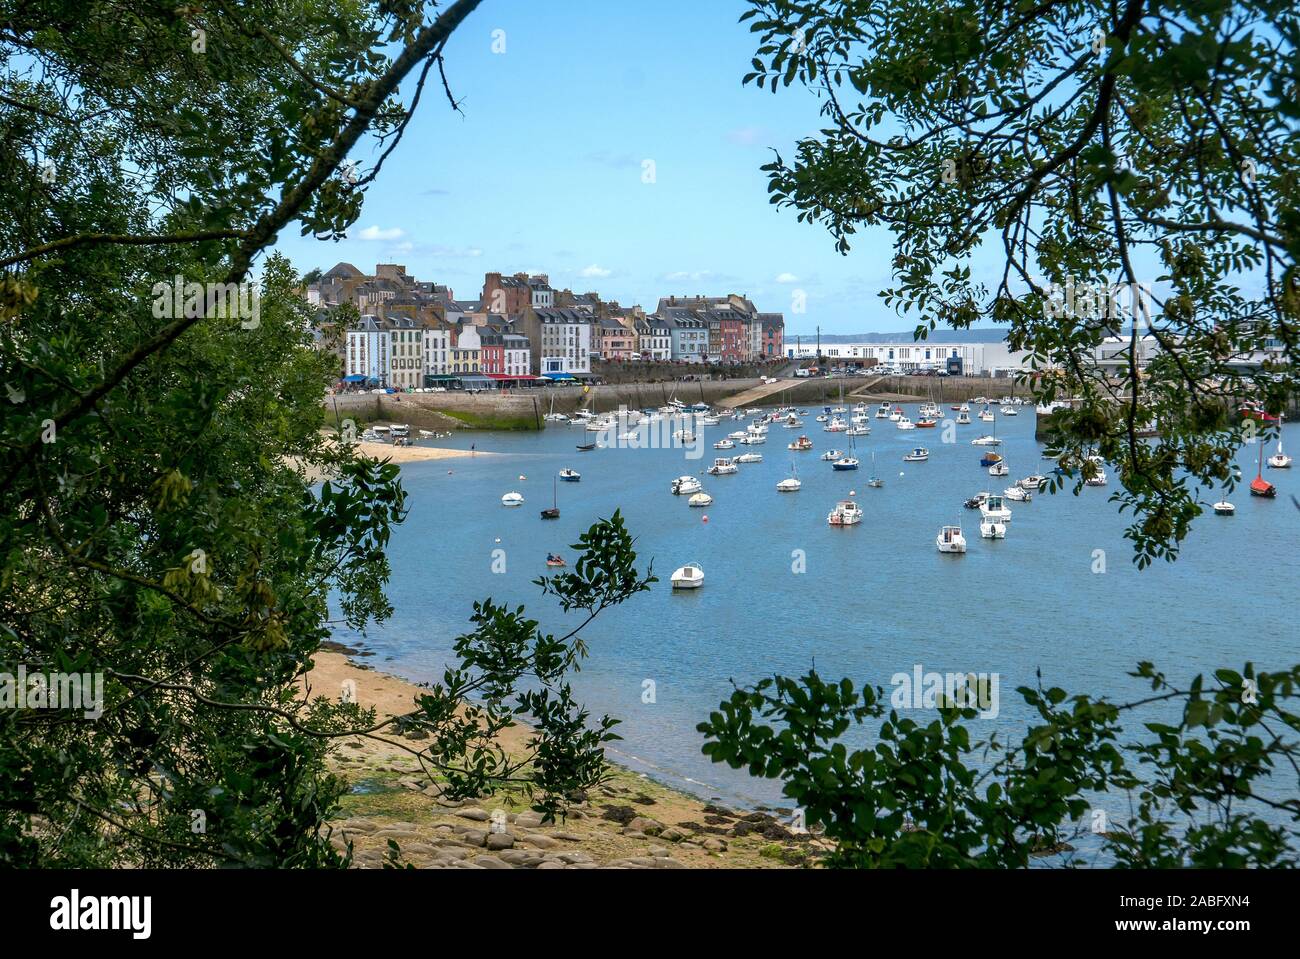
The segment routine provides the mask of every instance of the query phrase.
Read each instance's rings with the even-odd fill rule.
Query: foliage
[[[878,686],[855,689],[849,679],[829,684],[812,672],[798,680],[778,676],[736,691],[697,729],[706,736],[704,751],[712,760],[784,782],[784,793],[800,806],[808,824],[836,843],[825,865],[844,868],[1024,868],[1035,855],[1072,852],[1071,841],[1090,831],[1099,833],[1102,855],[1124,868],[1223,868],[1293,866],[1297,863],[1296,824],[1300,822],[1300,799],[1280,782],[1296,774],[1300,725],[1294,702],[1300,692],[1300,667],[1279,675],[1219,670],[1209,685],[1198,675],[1187,688],[1176,688],[1148,662],[1130,675],[1151,681],[1151,696],[1121,705],[1052,687],[1018,689],[1035,716],[1019,743],[1003,743],[996,734],[978,739],[977,711],[963,686],[940,698],[929,722],[912,718]],[[1145,722],[1146,738],[1123,742],[1134,733],[1121,720],[1149,716],[1152,706],[1181,702],[1181,715],[1166,722]],[[872,743],[852,750],[841,740],[850,730],[879,722]],[[1079,857],[1065,855],[1066,865],[1085,865]]]
[[[862,230],[883,226],[893,234],[892,285],[880,293],[888,306],[918,315],[918,339],[943,324],[961,330],[983,320],[1006,324],[1009,345],[1032,354],[1028,378],[1039,401],[1076,400],[1058,416],[1052,445],[1078,465],[1093,451],[1116,464],[1122,487],[1114,499],[1135,516],[1129,531],[1138,565],[1174,557],[1194,518],[1219,495],[1201,491],[1236,484],[1235,451],[1256,435],[1254,421],[1242,422],[1236,407],[1253,402],[1276,414],[1296,392],[1300,233],[1300,12],[1287,0],[1123,0],[1054,0],[1032,4],[1009,0],[752,0],[743,17],[760,42],[745,82],[774,90],[797,82],[817,92],[826,127],[768,165],[770,201],[828,229],[842,253]],[[1097,361],[1101,347],[1114,354],[1111,367]],[[1078,492],[1084,469],[1068,470]]]
[[[0,863],[81,866],[340,865],[325,827],[344,785],[324,768],[330,744],[355,718],[327,704],[302,705],[298,681],[329,629],[327,599],[333,593],[350,625],[386,617],[387,537],[406,509],[395,466],[359,458],[323,438],[322,392],[337,376],[337,358],[315,346],[315,317],[301,299],[301,277],[267,249],[286,227],[333,239],[356,221],[366,191],[411,114],[395,97],[404,78],[441,70],[444,43],[479,0],[437,4],[307,1],[190,5],[0,1],[0,370],[0,674],[18,667],[104,674],[104,713],[94,721],[67,710],[0,710]],[[341,167],[350,152],[379,146],[376,163],[352,175]],[[260,297],[225,295],[260,270]],[[201,290],[176,302],[165,293],[178,279]],[[307,470],[325,471],[332,480],[313,495]]]

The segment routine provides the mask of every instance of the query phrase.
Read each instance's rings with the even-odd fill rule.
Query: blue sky
[[[388,159],[348,240],[338,243],[284,236],[279,246],[301,271],[346,260],[369,272],[377,262],[402,262],[417,278],[449,284],[459,298],[477,298],[485,271],[548,273],[555,287],[599,291],[607,298],[652,309],[661,295],[746,293],[764,310],[785,312],[788,333],[910,330],[915,323],[888,310],[875,294],[888,283],[889,233],[860,234],[848,258],[837,254],[824,228],[801,223],[768,204],[762,164],[820,126],[817,100],[800,87],[764,92],[740,85],[758,43],[738,17],[747,6],[739,0],[628,2],[486,0],[453,37],[447,52],[448,76],[465,114],[456,116],[432,81],[399,149]],[[653,160],[655,183],[643,183],[643,163]],[[504,31],[505,53],[492,52],[496,30]],[[796,290],[806,294],[806,313],[795,313]],[[358,154],[364,169],[374,158]]]

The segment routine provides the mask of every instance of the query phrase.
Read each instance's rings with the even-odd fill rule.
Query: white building
[[[570,309],[543,309],[530,311],[526,328],[536,359],[537,374],[546,375],[557,374],[584,375],[591,373],[590,356],[592,348],[592,319],[585,311]]]
[[[896,341],[841,343],[822,343],[821,353],[833,366],[837,361],[855,365],[874,359],[877,365],[897,368],[904,371],[946,368],[950,358],[960,359],[963,373],[968,375],[999,376],[1011,375],[1028,368],[1029,352],[1011,351],[1005,341],[991,343],[934,340],[920,341],[900,339]],[[787,358],[814,359],[819,355],[816,341],[812,337],[793,343],[787,338],[784,345]]]
[[[382,386],[389,386],[391,366],[391,340],[388,329],[373,315],[362,316],[356,327],[347,331],[345,366],[347,376],[362,376],[376,381]]]
[[[654,361],[669,361],[672,355],[672,330],[664,319],[657,315],[651,315],[637,320],[635,324],[638,338],[637,348],[642,359]]]
[[[530,376],[531,362],[530,347],[528,338],[519,334],[507,333],[502,335],[504,351],[504,373],[509,376]]]
[[[430,375],[445,375],[449,373],[450,353],[452,347],[450,328],[441,323],[423,330],[423,343],[424,373]]]

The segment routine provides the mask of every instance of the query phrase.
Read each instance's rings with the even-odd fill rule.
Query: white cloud
[[[800,279],[795,275],[788,272],[784,272],[775,277],[775,282],[782,284],[796,283]]]
[[[593,279],[606,278],[612,275],[612,271],[594,264],[592,264],[580,271],[579,275],[585,278]]]
[[[386,229],[373,225],[363,229],[357,234],[357,238],[364,241],[391,241],[399,239],[405,235],[404,231],[399,228],[394,228]]]

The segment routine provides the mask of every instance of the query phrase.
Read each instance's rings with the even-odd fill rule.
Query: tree
[[[1122,488],[1114,498],[1135,516],[1129,531],[1139,565],[1175,556],[1210,488],[1236,484],[1236,450],[1273,429],[1237,413],[1247,403],[1276,414],[1295,396],[1300,246],[1300,86],[1296,52],[1300,13],[1285,0],[1123,0],[1051,0],[1034,4],[1004,0],[753,0],[742,18],[761,39],[746,82],[772,89],[798,82],[819,94],[826,127],[768,165],[770,201],[828,229],[843,254],[861,230],[885,226],[894,236],[893,285],[881,292],[886,305],[918,315],[918,339],[944,324],[958,330],[986,320],[1006,325],[1009,345],[1032,354],[1028,380],[1041,403],[1070,397],[1074,405],[1057,414],[1052,441],[1078,493],[1093,451],[1116,464]],[[976,255],[987,245],[989,274]]]
[[[707,737],[703,750],[712,760],[784,782],[784,793],[802,808],[806,822],[835,843],[823,864],[843,868],[1025,868],[1036,855],[1059,854],[1066,865],[1089,865],[1102,856],[1119,867],[1158,868],[1294,867],[1300,857],[1295,841],[1300,805],[1294,790],[1269,778],[1295,776],[1300,745],[1294,734],[1300,722],[1294,703],[1300,693],[1300,666],[1279,674],[1218,670],[1209,684],[1199,675],[1185,688],[1172,683],[1148,662],[1130,674],[1151,683],[1151,696],[1120,704],[1042,686],[1017,690],[1037,716],[1018,743],[975,733],[979,712],[990,704],[990,688],[973,677],[957,677],[922,706],[929,721],[913,719],[910,710],[918,704],[898,686],[888,698],[882,688],[824,681],[814,671],[798,680],[777,676],[736,691],[697,729]],[[1151,717],[1144,709],[1181,702],[1181,716],[1144,725],[1149,737],[1126,743],[1125,715]],[[1089,832],[1100,837],[1100,852],[1076,858],[1072,841]],[[871,741],[853,750],[842,740],[852,730],[879,722]]]
[[[153,4],[108,7],[44,0],[4,6],[0,44],[0,364],[5,378],[0,416],[0,670],[103,675],[103,713],[97,720],[66,710],[0,710],[0,862],[76,865],[338,865],[324,832],[342,784],[324,770],[332,738],[352,729],[350,714],[325,704],[300,717],[295,684],[329,630],[329,595],[356,628],[387,616],[385,546],[406,509],[395,466],[361,458],[323,436],[322,393],[338,374],[335,358],[311,348],[314,316],[300,298],[301,278],[267,248],[290,226],[329,240],[354,224],[367,189],[398,142],[434,68],[442,75],[444,45],[480,0],[437,5],[410,2]],[[351,152],[376,148],[368,169],[345,165]],[[305,468],[324,470],[332,481],[313,494]],[[399,85],[414,73],[409,107],[398,101]],[[565,717],[572,703],[538,702]],[[544,771],[542,788],[563,778]],[[565,730],[563,744],[586,742]]]

